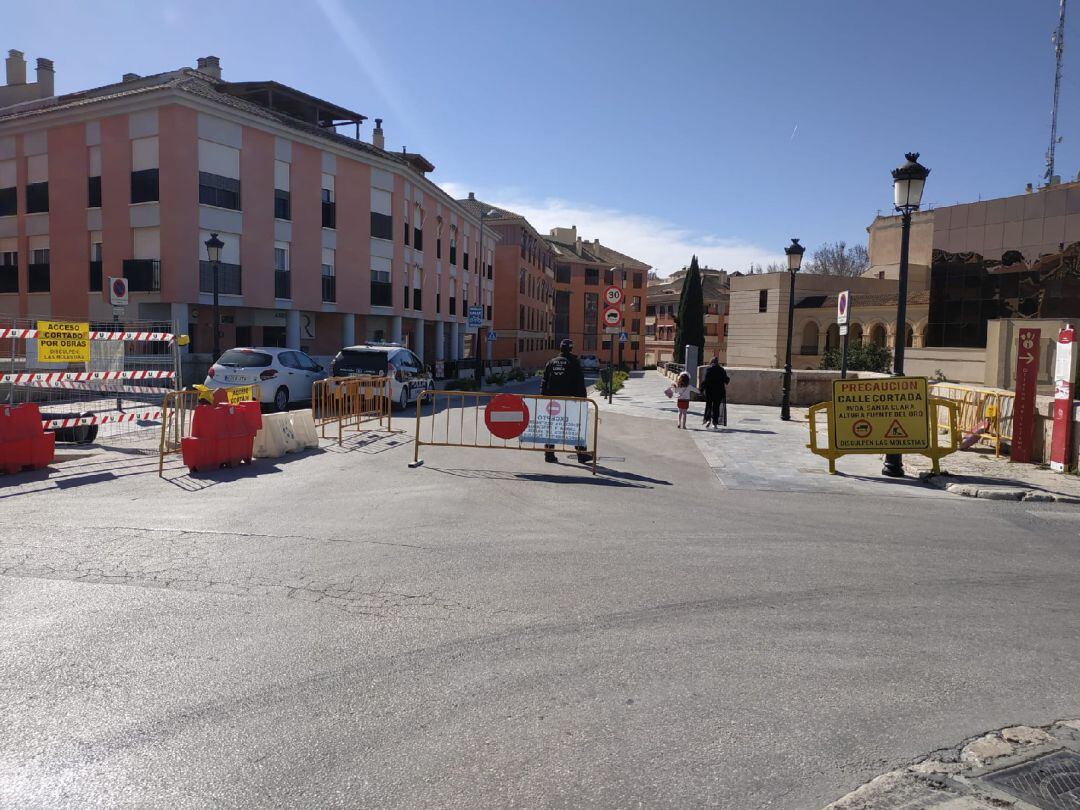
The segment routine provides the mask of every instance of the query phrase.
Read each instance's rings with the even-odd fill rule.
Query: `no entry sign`
[[[604,310],[603,319],[606,326],[614,327],[622,325],[622,314],[616,307],[609,307]]]
[[[845,290],[839,293],[837,303],[837,323],[841,326],[847,326],[850,318],[850,292]]]
[[[498,394],[490,399],[485,409],[485,424],[492,435],[505,440],[513,439],[521,435],[529,423],[530,417],[529,410],[523,398],[513,394]]]

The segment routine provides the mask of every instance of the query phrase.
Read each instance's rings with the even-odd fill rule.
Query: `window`
[[[405,204],[403,216],[403,243],[406,247],[410,245],[411,230],[412,230],[409,219],[408,213],[409,209],[407,200]]]
[[[636,334],[640,332],[640,319],[634,318],[631,323],[631,331]]]
[[[640,272],[635,272],[633,275],[633,287],[638,288],[642,286],[643,278],[643,274]]]
[[[422,207],[417,203],[415,207],[413,223],[413,246],[415,250],[423,251],[423,237],[424,211]]]
[[[571,281],[571,267],[567,264],[557,264],[555,269],[556,279],[557,283],[569,284]]]
[[[99,292],[103,289],[102,256],[101,232],[92,232],[90,236],[89,271],[89,291],[94,292]]]
[[[275,219],[286,220],[291,220],[291,192],[279,189],[275,189],[274,194],[274,215]]]
[[[132,204],[159,201],[159,172],[157,168],[132,171],[130,179],[130,200]]]
[[[39,182],[35,183],[27,184],[25,188],[26,213],[43,213],[49,211],[49,205],[48,182]]]
[[[370,284],[371,294],[371,306],[392,307],[391,260],[383,257],[373,256],[371,260],[371,280]]]
[[[336,261],[334,249],[326,248],[322,248],[322,255],[321,269],[322,273],[322,301],[330,303],[336,302],[336,289],[335,266]]]
[[[584,349],[595,350],[597,345],[597,338],[596,333],[598,326],[599,294],[595,293],[585,293],[584,298]]]
[[[218,293],[224,295],[242,295],[242,269],[240,264],[223,262],[218,262]],[[214,267],[211,262],[203,260],[199,262],[199,292],[204,293],[213,293],[213,283]]]
[[[609,268],[604,270],[604,283],[608,285],[614,284],[614,268]]]
[[[521,269],[519,276],[519,294],[525,295],[526,291],[526,269]]]
[[[160,291],[160,261],[151,259],[132,259],[124,260],[122,265],[123,275],[128,281],[130,290],[138,292]]]
[[[441,260],[442,255],[441,246],[442,242],[440,236],[436,241],[436,258]]]
[[[632,311],[639,312],[641,308],[641,300],[640,296],[633,296],[631,303],[631,307]]]
[[[17,251],[4,249],[0,251],[0,293],[7,293],[18,292],[18,255]],[[14,238],[8,243],[14,246]]]
[[[30,252],[30,263],[28,267],[28,291],[32,293],[37,292],[50,292],[50,251],[48,247],[43,248],[32,248]]]
[[[276,243],[274,250],[275,285],[275,298],[282,299],[291,299],[291,278],[289,258],[289,248],[288,243]]]
[[[235,210],[241,210],[240,180],[200,171],[199,176],[199,200],[200,204]]]
[[[323,187],[321,190],[321,207],[322,227],[327,228],[336,229],[336,203],[334,200],[333,177],[328,175],[323,175]],[[327,187],[328,181],[330,185]]]
[[[371,196],[370,233],[371,237],[389,240],[393,238],[392,233],[393,229],[391,209],[391,193],[380,189],[371,189]]]
[[[87,207],[92,208],[101,208],[101,176],[88,177],[88,200]]]
[[[594,267],[587,267],[585,270],[585,285],[598,285],[599,281],[599,269]]]
[[[525,330],[526,326],[526,311],[524,305],[519,305],[519,329]]]
[[[767,312],[768,306],[768,290],[764,289],[759,291],[759,312]]]

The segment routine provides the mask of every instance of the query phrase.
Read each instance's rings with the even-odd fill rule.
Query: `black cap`
[[[560,350],[562,351],[569,352],[573,350],[574,345],[572,340],[568,339],[563,339],[560,344]]]

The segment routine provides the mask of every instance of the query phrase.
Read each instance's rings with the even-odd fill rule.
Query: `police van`
[[[390,378],[392,400],[399,408],[404,409],[418,398],[421,392],[434,387],[432,376],[422,362],[413,352],[399,344],[391,343],[368,343],[343,348],[334,358],[331,365],[331,376],[381,375],[388,374]]]

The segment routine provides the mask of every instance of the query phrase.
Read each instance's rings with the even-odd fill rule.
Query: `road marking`
[[[1065,520],[1080,521],[1080,513],[1070,512],[1063,512],[1027,510],[1029,514],[1040,518],[1054,520]]]

